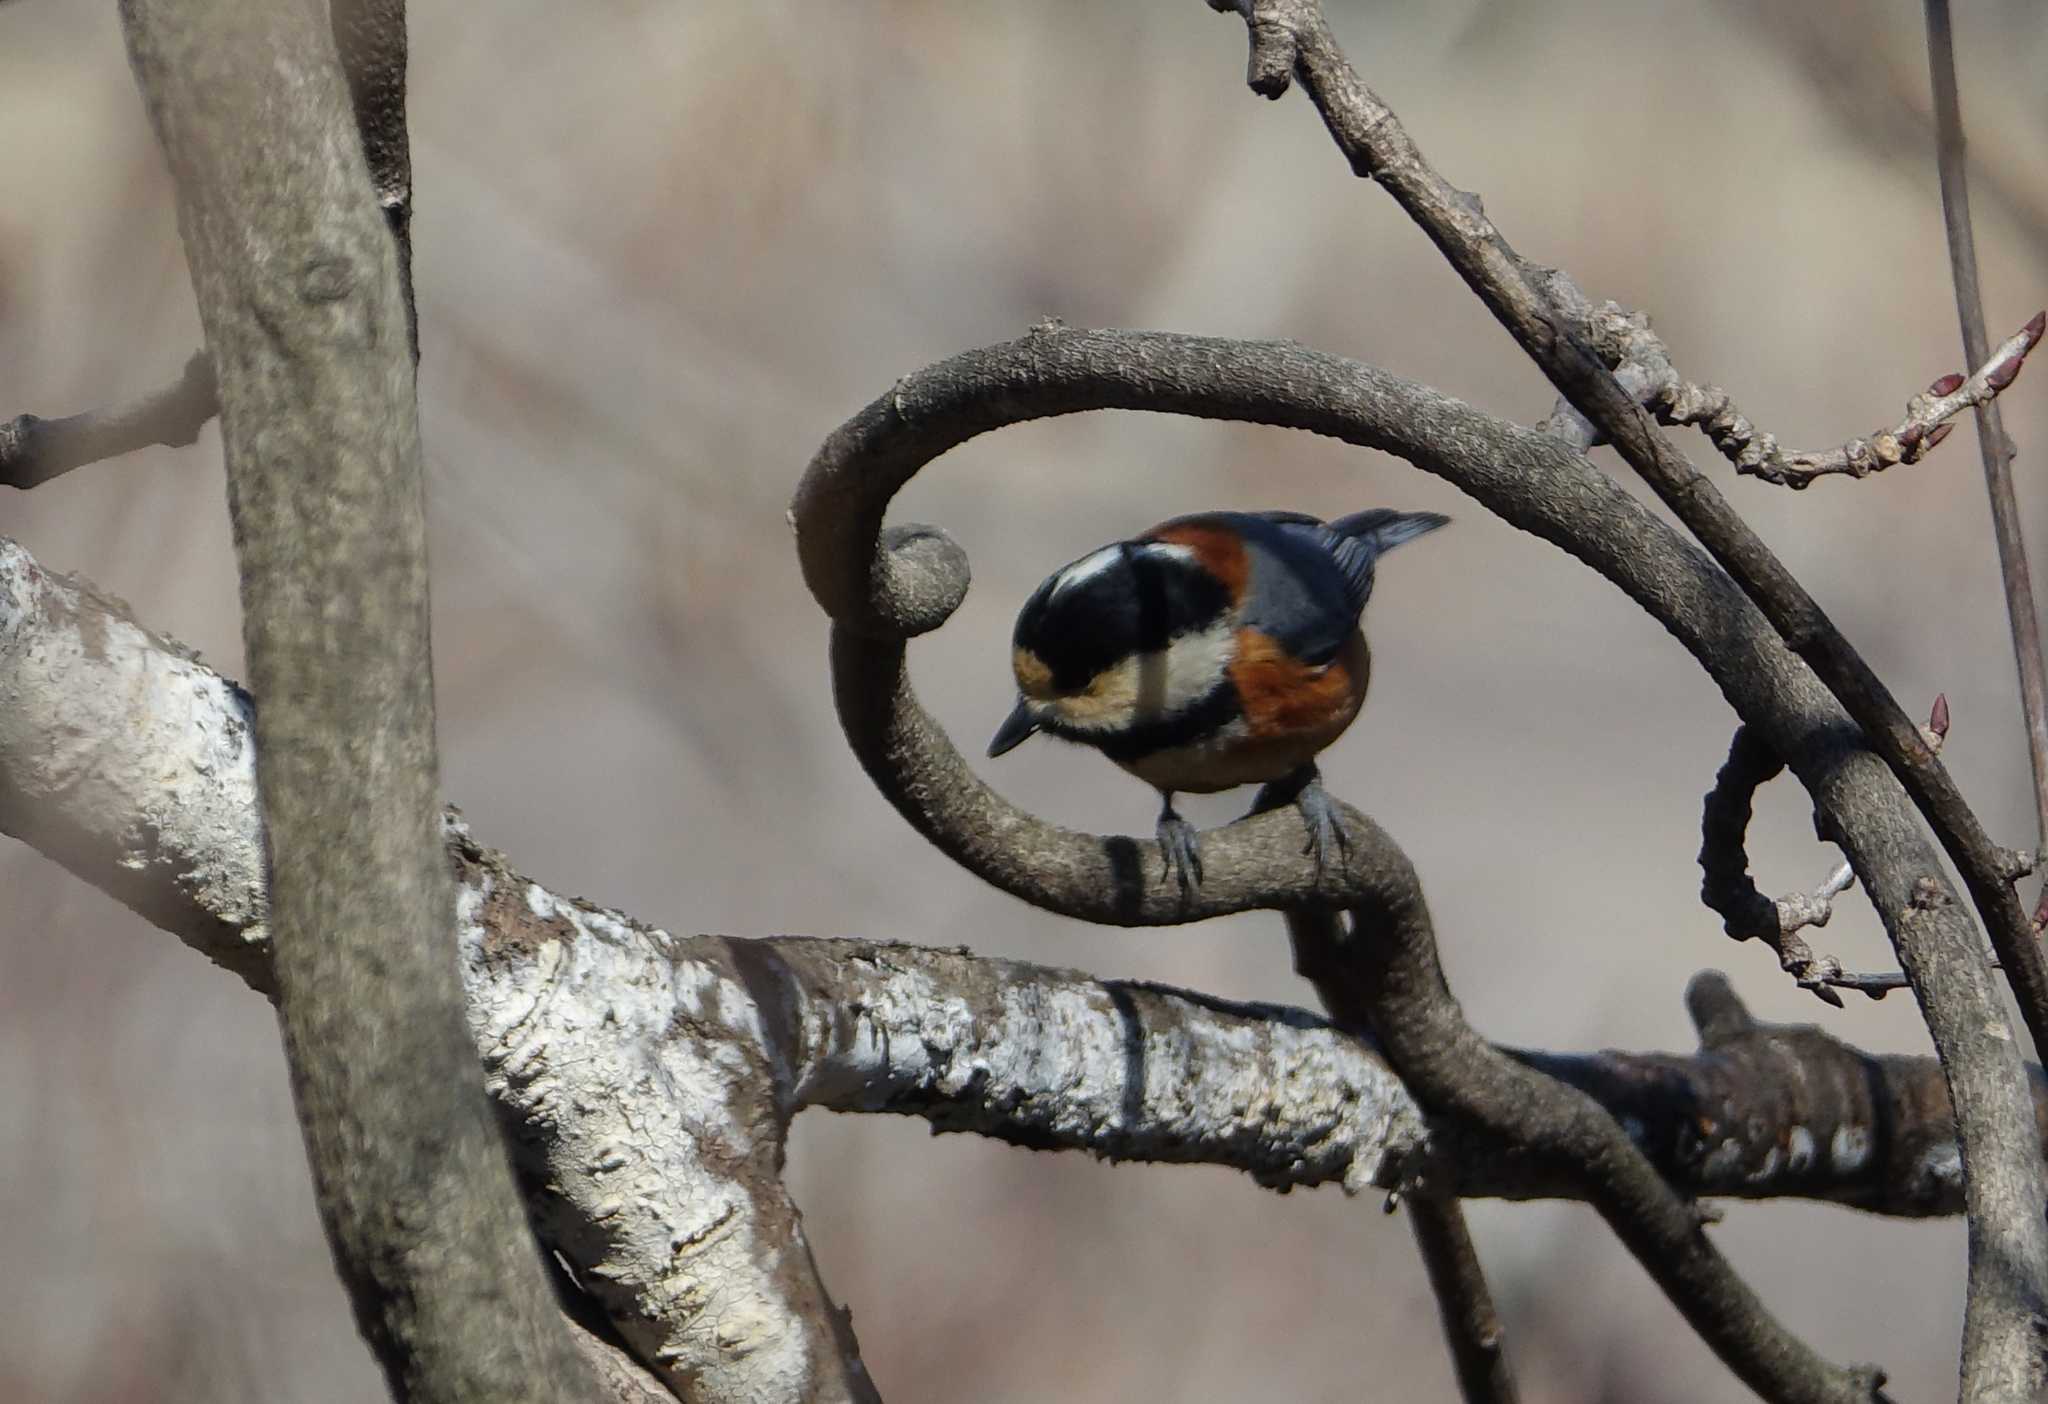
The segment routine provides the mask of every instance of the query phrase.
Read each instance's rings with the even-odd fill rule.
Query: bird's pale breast
[[[1120,764],[1130,772],[1161,790],[1209,793],[1283,778],[1309,761],[1338,738],[1357,716],[1365,697],[1370,673],[1370,655],[1361,631],[1353,632],[1335,658],[1323,666],[1306,665],[1282,652],[1262,633],[1241,629],[1227,674],[1238,695],[1243,715],[1218,732],[1190,744],[1158,751]]]

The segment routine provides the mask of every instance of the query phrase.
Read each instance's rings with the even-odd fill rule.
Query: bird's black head
[[[1001,754],[1041,727],[1078,739],[1123,730],[1146,713],[1177,705],[1189,687],[1210,688],[1221,669],[1216,649],[1192,650],[1168,668],[1169,645],[1179,639],[1213,632],[1225,623],[1234,604],[1224,583],[1201,564],[1189,546],[1138,540],[1105,547],[1062,568],[1039,586],[1020,612],[1013,638],[1013,668],[1021,695],[1019,706],[997,737],[990,754]]]

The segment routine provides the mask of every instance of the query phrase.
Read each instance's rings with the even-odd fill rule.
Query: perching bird
[[[1281,782],[1269,797],[1293,800],[1303,814],[1318,872],[1343,835],[1313,759],[1351,725],[1367,693],[1370,658],[1359,624],[1380,555],[1449,521],[1443,515],[1377,509],[1325,522],[1305,514],[1216,512],[1175,518],[1134,539],[1106,546],[1053,573],[1022,607],[1014,633],[1012,662],[1021,697],[988,746],[993,758],[1040,731],[1094,748],[1162,793],[1157,833],[1169,873],[1191,898],[1203,874],[1196,831],[1172,806],[1175,792],[1210,793],[1248,784]]]

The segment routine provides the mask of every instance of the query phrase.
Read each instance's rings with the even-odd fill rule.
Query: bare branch
[[[125,407],[51,419],[25,413],[0,424],[0,485],[30,489],[73,469],[155,445],[185,447],[195,443],[202,428],[220,412],[211,359],[203,349],[191,355],[178,381]],[[331,20],[354,105],[356,120],[378,198],[397,247],[412,353],[418,358],[417,317],[411,277],[411,175],[405,113],[406,39],[403,0],[337,0],[331,7]]]
[[[1271,75],[1280,62],[1301,80],[1353,172],[1373,179],[1392,195],[1552,381],[1673,511],[1847,710],[1912,798],[1958,866],[1987,927],[2037,1047],[2048,1047],[2048,966],[1987,833],[1894,698],[1812,598],[1706,479],[1675,449],[1591,348],[1569,314],[1546,290],[1547,276],[1525,264],[1486,217],[1478,199],[1454,188],[1431,168],[1391,110],[1364,86],[1339,48],[1315,0],[1209,0],[1213,8],[1236,8],[1247,17],[1253,72],[1270,78],[1256,90],[1275,96]],[[1963,1368],[1967,1392],[2037,1391],[2048,1374],[2037,1346],[2034,1304],[2048,1299],[2048,1175],[2032,1148],[2009,1135],[2026,1091],[2019,1052],[2003,1029],[1985,961],[1950,916],[1955,905],[1928,863],[1904,885],[1884,885],[1859,839],[1843,831],[1813,779],[1773,736],[1772,744],[1816,794],[1828,835],[1841,843],[1882,913],[1952,1082],[1971,1174],[1971,1274]],[[1924,900],[1922,881],[1935,883],[1937,900]]]
[[[1583,324],[1589,342],[1634,397],[1666,424],[1697,426],[1741,474],[1800,490],[1829,474],[1861,478],[1896,465],[1916,463],[1949,435],[1949,420],[1969,408],[1987,404],[2011,384],[2048,324],[2048,313],[2040,314],[1989,354],[1971,375],[1946,374],[1908,402],[1905,416],[1893,426],[1827,451],[1788,451],[1743,415],[1724,389],[1685,382],[1645,316],[1609,302],[1591,309]],[[1586,447],[1600,440],[1598,432],[1562,399],[1546,423]]]
[[[2044,671],[2043,643],[2011,468],[2014,447],[2004,431],[2000,409],[1988,397],[1976,405],[1976,422],[2014,650],[2034,785],[2038,846],[2048,850],[2048,671]],[[1973,363],[1982,359],[1987,336],[1978,277],[1968,191],[1966,151],[1947,0],[1926,0],[1929,62],[1933,93],[1938,171],[1954,287],[1965,354]],[[2041,316],[2029,325],[2038,338]]]
[[[1506,1356],[1503,1330],[1457,1198],[1424,1190],[1408,1194],[1402,1199],[1437,1302],[1440,1318],[1451,1349],[1462,1398],[1469,1404],[1515,1404],[1519,1397]]]
[[[2008,974],[2037,1046],[2048,1046],[2048,967],[1982,825],[1890,693],[1808,593],[1703,476],[1668,442],[1588,344],[1581,327],[1584,300],[1556,270],[1533,269],[1507,244],[1475,196],[1452,187],[1429,165],[1390,109],[1363,85],[1334,39],[1315,0],[1243,0],[1255,51],[1283,29],[1296,71],[1353,171],[1380,183],[1418,224],[1531,357],[1701,541],[1855,718],[1913,798],[1962,872]],[[2038,1265],[2048,1297],[2048,1227],[2025,1259]],[[2029,1201],[2040,1202],[2048,1186],[2033,1172]],[[2006,1075],[2009,1090],[2017,1092],[2015,1062]]]
[[[1391,838],[1363,815],[1346,815],[1370,893],[1342,920],[1327,910],[1287,912],[1296,965],[1343,1025],[1370,1029],[1421,1106],[1559,1167],[1721,1360],[1754,1391],[1773,1401],[1868,1401],[1881,1399],[1882,1370],[1833,1367],[1778,1322],[1709,1241],[1696,1207],[1673,1191],[1614,1118],[1591,1098],[1485,1043],[1468,1024],[1442,976],[1428,907],[1413,868]]]
[[[606,997],[647,984],[716,1013],[724,1032],[702,1047],[709,1069],[675,1063],[676,1087],[712,1088],[726,1039],[791,1060],[780,1073],[790,1105],[922,1115],[941,1128],[1116,1158],[1227,1164],[1271,1185],[1404,1186],[1422,1167],[1466,1196],[1543,1197],[1568,1192],[1556,1173],[1444,1126],[1432,1132],[1445,1153],[1430,1158],[1407,1096],[1377,1055],[1307,1013],[881,942],[676,938],[519,878],[455,825],[449,833],[474,1027],[482,1038],[486,1008],[530,1008],[540,981],[559,989],[576,962],[620,961],[588,984]],[[15,703],[0,731],[3,827],[237,974],[259,992],[273,994],[248,696],[75,581],[45,573],[15,544],[0,548],[0,680]],[[1891,1214],[1957,1213],[1961,1180],[1918,1189],[1917,1146],[1955,1147],[1939,1070],[1931,1058],[1869,1058],[1813,1028],[1742,1041],[1712,1036],[1713,1058],[1660,1054],[1512,1055],[1592,1094],[1624,1124],[1665,1176],[1688,1193],[1767,1198],[1793,1192]],[[522,1150],[550,1157],[563,1131],[546,1118],[593,1116],[565,1096],[523,1120]],[[774,953],[774,965],[730,988],[733,943]],[[1747,1137],[1739,1146],[1706,1139],[1694,1111]],[[1814,1158],[1770,1161],[1771,1147],[1806,1140],[1822,1148]],[[510,1064],[495,1092],[502,1099],[531,1094]],[[631,1115],[648,1116],[645,1087],[626,1093]],[[1131,1048],[1145,1055],[1137,1094],[1128,1079]],[[559,1076],[584,1067],[563,1054],[550,1059]]]
[[[217,373],[249,668],[267,700],[255,720],[281,1028],[322,1219],[359,1326],[398,1398],[422,1401],[537,1401],[589,1397],[593,1379],[552,1297],[467,1032],[440,823],[430,660],[423,490],[413,374],[395,260],[368,187],[332,46],[310,7],[221,0],[125,0],[121,16],[137,81],[174,175],[188,265]]]
[[[780,1371],[791,1357],[717,1330],[721,1308],[744,1301],[749,1318],[801,1342],[819,1392],[854,1397],[864,1377],[816,1278],[770,1151],[798,1106],[920,1115],[938,1128],[1114,1158],[1230,1165],[1269,1185],[1404,1186],[1423,1176],[1464,1196],[1547,1197],[1576,1192],[1558,1168],[1449,1121],[1427,1127],[1390,1069],[1372,1050],[1309,1014],[936,950],[873,942],[676,938],[519,878],[455,827],[449,834],[472,1033],[492,1068],[487,1083],[512,1121],[524,1178],[547,1191],[538,1224],[664,1381],[711,1401],[802,1394]],[[266,992],[273,991],[249,698],[76,581],[45,573],[20,547],[0,542],[0,680],[12,704],[0,722],[0,824]],[[1746,1023],[1696,1057],[1673,1054],[1510,1055],[1596,1098],[1682,1193],[1756,1198],[1795,1194],[1903,1216],[1957,1213],[1964,1193],[1947,1092],[1934,1059],[1867,1056],[1813,1028],[1777,1029]],[[733,1217],[678,1269],[672,1239],[727,1209]],[[2035,1079],[2034,1126],[2048,1131],[2048,1084]],[[715,1296],[676,1289],[689,1280],[724,1283]],[[628,1123],[677,1129],[656,1139],[621,1129]]]
[[[204,351],[194,352],[176,383],[117,410],[90,412],[51,420],[26,413],[0,424],[0,484],[27,490],[71,470],[153,445],[184,447],[195,442],[203,426],[219,412],[211,361]]]

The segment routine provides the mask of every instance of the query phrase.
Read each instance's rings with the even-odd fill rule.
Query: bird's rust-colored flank
[[[1168,524],[1152,533],[1152,539],[1192,549],[1199,563],[1221,583],[1232,601],[1242,598],[1249,579],[1250,564],[1242,535],[1227,525],[1207,523],[1197,520]]]
[[[1361,631],[1354,631],[1336,657],[1322,667],[1305,664],[1284,651],[1270,636],[1256,629],[1239,629],[1229,674],[1253,736],[1302,745],[1310,756],[1335,740],[1355,718],[1366,694],[1371,659]]]

